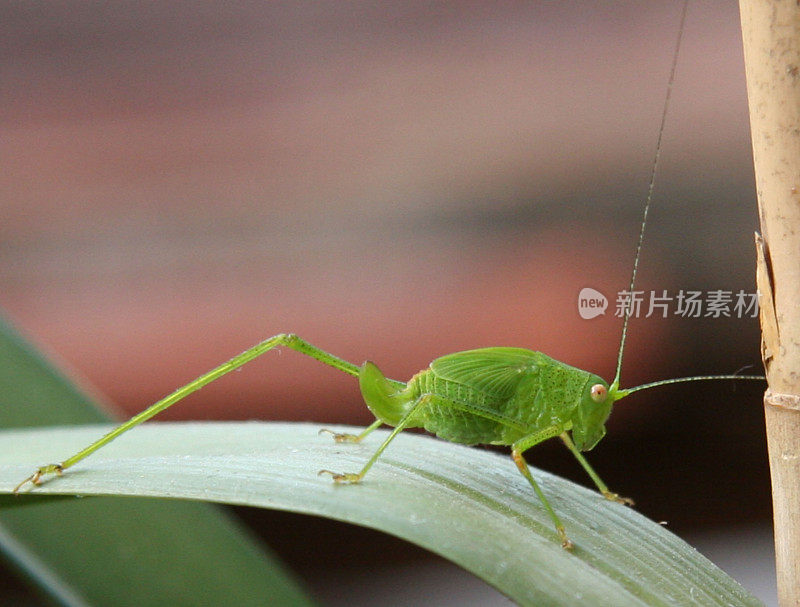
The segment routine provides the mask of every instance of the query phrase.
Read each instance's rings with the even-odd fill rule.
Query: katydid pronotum
[[[458,443],[509,445],[515,463],[540,500],[554,525],[562,546],[568,549],[573,547],[562,522],[532,475],[523,457],[526,450],[550,438],[559,437],[585,470],[605,498],[624,503],[633,503],[609,490],[581,453],[595,447],[605,434],[605,423],[615,402],[637,391],[671,383],[711,379],[763,379],[756,376],[735,375],[690,377],[660,381],[627,389],[620,389],[620,375],[628,323],[631,312],[629,306],[625,312],[614,380],[609,384],[597,375],[569,366],[538,352],[520,348],[496,347],[454,353],[437,359],[407,382],[388,379],[371,361],[358,366],[319,349],[293,334],[282,334],[269,338],[189,383],[119,426],[95,442],[60,463],[42,466],[15,488],[15,493],[28,483],[39,485],[46,474],[60,474],[114,439],[216,379],[279,346],[288,347],[357,378],[365,402],[376,420],[358,435],[332,434],[337,442],[360,442],[383,423],[394,428],[358,473],[339,473],[323,470],[319,474],[330,474],[336,483],[359,483],[396,435],[406,428],[422,427],[444,439]],[[662,116],[660,129],[628,293],[633,293],[641,248],[656,175],[664,128],[686,12],[684,5]]]

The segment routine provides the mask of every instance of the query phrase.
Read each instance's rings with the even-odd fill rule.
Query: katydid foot
[[[325,474],[330,474],[336,484],[352,484],[359,483],[363,477],[363,473],[336,473],[332,471],[323,469],[318,472],[318,476]]]
[[[336,443],[359,443],[362,439],[364,435],[357,435],[345,433],[337,433],[328,429],[324,428],[319,430],[318,434],[321,435],[324,433],[331,434],[333,438]]]
[[[616,493],[607,490],[602,492],[603,497],[608,500],[625,505],[630,506],[634,506],[635,504],[634,500],[630,498],[620,496]]]
[[[13,492],[15,495],[19,493],[20,489],[30,482],[33,485],[37,486],[42,484],[42,477],[45,475],[54,473],[59,476],[62,475],[64,468],[62,464],[51,464],[49,465],[43,466],[37,469],[35,473],[25,479],[14,488]]]
[[[563,526],[557,526],[556,530],[561,540],[561,547],[569,551],[573,550],[574,546],[573,542],[567,537],[565,530]]]

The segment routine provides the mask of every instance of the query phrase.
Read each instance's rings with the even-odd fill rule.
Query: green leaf
[[[522,605],[758,605],[759,601],[683,541],[629,508],[606,500],[596,493],[540,471],[534,471],[576,545],[573,553],[563,550],[547,515],[509,458],[498,454],[408,433],[398,436],[360,485],[336,485],[316,472],[322,468],[342,472],[357,472],[387,433],[378,430],[361,444],[336,444],[327,435],[318,436],[318,424],[231,423],[150,423],[129,432],[66,472],[61,478],[53,477],[17,500],[48,494],[156,496],[249,505],[319,515],[378,529],[421,545],[465,567]],[[8,492],[38,465],[58,461],[102,435],[109,427],[85,427],[0,432],[0,492]]]
[[[144,499],[16,499],[5,495],[0,500],[0,554],[36,585],[38,589],[60,603],[70,605],[263,605],[266,597],[281,605],[308,605],[309,601],[288,573],[236,522],[219,509],[206,504]],[[85,395],[0,319],[0,427],[9,427],[98,422],[110,419],[96,408]],[[22,453],[9,453],[5,441],[0,449],[14,458]]]

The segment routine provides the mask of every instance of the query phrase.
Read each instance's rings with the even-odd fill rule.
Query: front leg
[[[634,506],[634,501],[629,498],[623,497],[609,490],[608,488],[574,444],[567,432],[563,432],[559,437],[570,450],[575,457],[594,482],[601,494],[608,500],[630,506]]]

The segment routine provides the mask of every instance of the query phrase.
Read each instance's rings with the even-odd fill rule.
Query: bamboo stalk
[[[800,607],[800,0],[740,0],[740,6],[757,191],[763,240],[758,237],[758,284],[761,297],[762,351],[769,387],[765,395],[765,416],[772,483],[779,602],[782,607]]]

